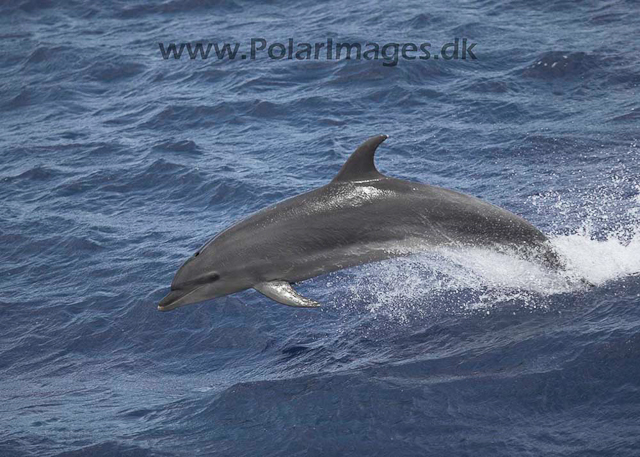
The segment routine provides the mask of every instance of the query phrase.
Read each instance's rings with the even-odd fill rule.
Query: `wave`
[[[416,318],[435,317],[443,313],[457,313],[480,312],[490,314],[492,310],[504,306],[513,306],[517,308],[547,310],[552,309],[554,298],[566,294],[588,294],[591,290],[583,280],[598,287],[617,280],[640,274],[640,231],[630,240],[619,239],[614,235],[604,240],[594,239],[586,230],[575,234],[554,236],[549,239],[567,265],[566,271],[556,272],[518,257],[478,248],[456,249],[442,249],[431,253],[370,264],[337,276],[347,276],[346,280],[330,278],[326,287],[336,287],[336,292],[331,295],[331,307],[365,310],[373,315],[393,321],[405,322]]]

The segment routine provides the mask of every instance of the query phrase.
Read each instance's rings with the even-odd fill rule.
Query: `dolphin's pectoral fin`
[[[320,303],[304,297],[297,293],[287,281],[270,281],[255,285],[254,289],[271,299],[287,306],[311,308],[320,307]]]

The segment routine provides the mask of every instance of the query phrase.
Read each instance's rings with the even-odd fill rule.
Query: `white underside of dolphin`
[[[157,307],[164,311],[253,288],[275,301],[290,306],[311,308],[320,306],[317,302],[299,295],[290,284],[334,271],[384,259],[408,255],[439,246],[481,246],[498,249],[512,248],[533,260],[553,268],[562,268],[562,264],[542,233],[522,218],[477,198],[433,186],[391,178],[380,174],[373,163],[376,148],[389,137],[380,134],[365,141],[351,156],[334,179],[327,185],[268,207],[241,221],[217,235],[184,263],[175,276],[169,293]]]

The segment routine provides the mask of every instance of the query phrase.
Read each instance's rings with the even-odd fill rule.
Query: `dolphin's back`
[[[254,265],[243,264],[243,269],[252,268],[262,281],[278,279],[294,282],[355,265],[413,253],[435,246],[494,245],[539,246],[546,240],[545,236],[525,220],[507,211],[473,197],[437,187],[385,177],[366,181],[333,182],[328,185],[268,207],[220,234],[211,243],[216,246],[218,257],[251,259]]]

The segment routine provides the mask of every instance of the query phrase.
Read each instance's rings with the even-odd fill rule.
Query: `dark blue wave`
[[[487,0],[428,4],[229,0],[69,2],[22,0],[0,2],[0,206],[0,456],[385,455],[518,455],[635,456],[640,445],[640,281],[640,150],[638,146],[640,13],[637,2]],[[215,234],[257,209],[329,182],[359,142],[379,132],[390,135],[375,159],[382,173],[474,194],[519,214],[544,230],[575,272],[597,285],[592,291],[575,288],[513,259],[474,250],[392,261],[342,271],[301,283],[297,289],[324,304],[322,310],[289,310],[250,290],[165,314],[155,309],[180,264]],[[310,60],[268,59],[264,51],[254,59],[163,59],[158,43],[240,42],[240,53],[248,53],[252,37],[286,44],[290,37],[297,42],[430,43],[429,60]],[[441,59],[441,46],[466,37],[478,59]]]

